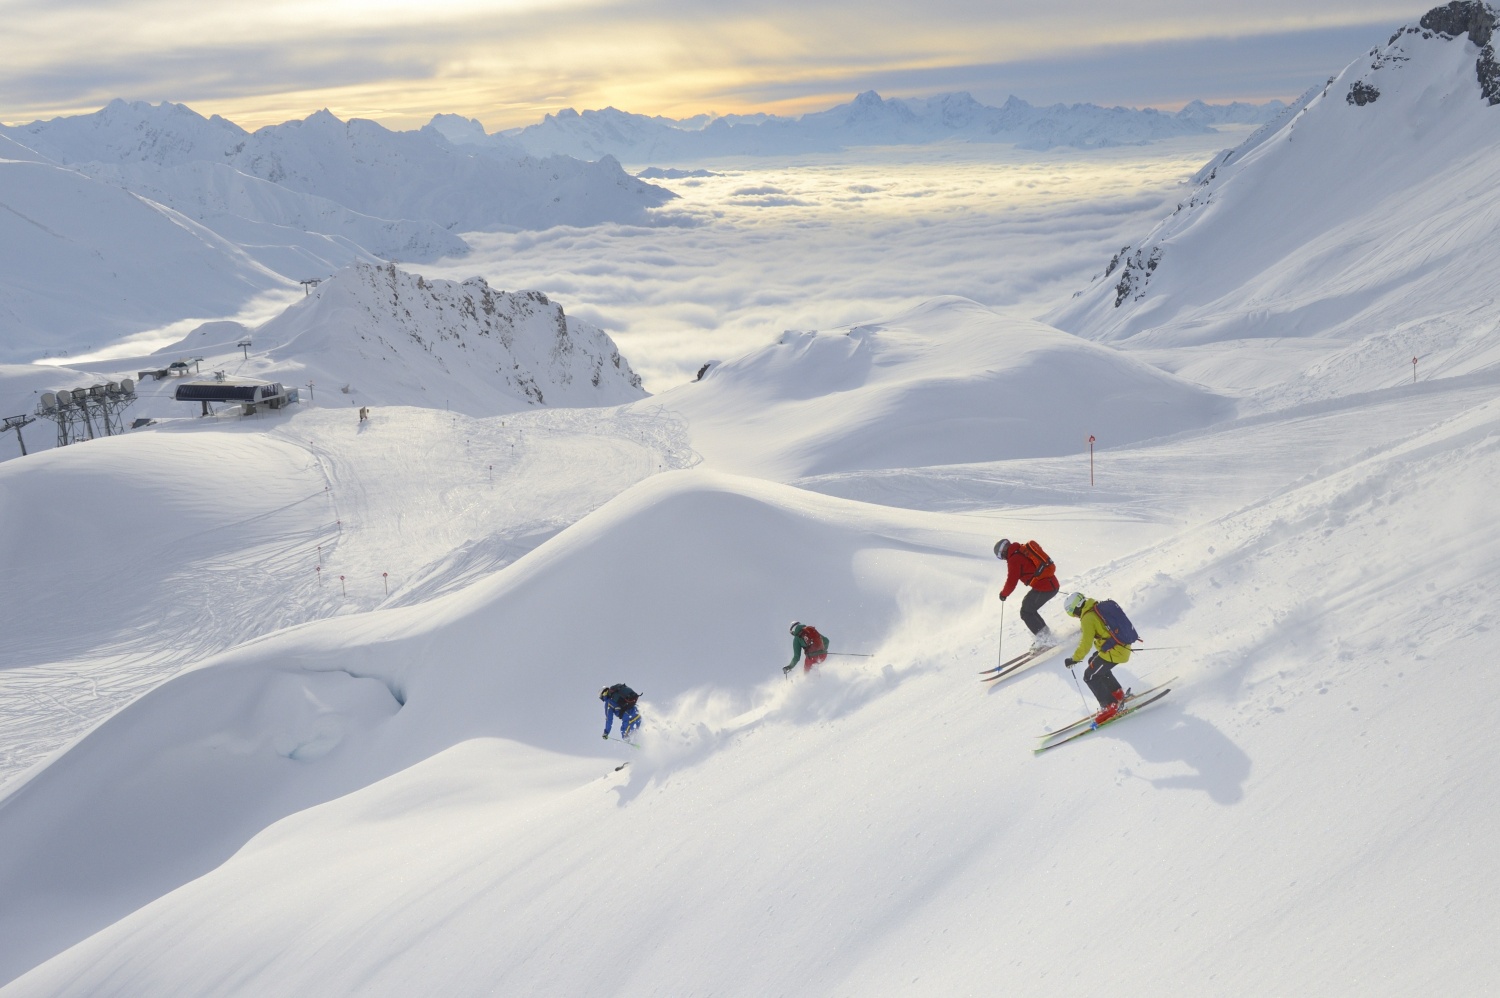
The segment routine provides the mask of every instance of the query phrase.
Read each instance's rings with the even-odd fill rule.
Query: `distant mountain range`
[[[397,133],[369,120],[342,121],[326,111],[250,133],[219,116],[206,118],[186,106],[117,101],[94,113],[0,129],[0,289],[0,363],[96,349],[129,334],[187,319],[231,315],[265,292],[294,290],[299,279],[322,277],[351,264],[401,260],[424,262],[468,253],[460,232],[642,221],[676,195],[630,176],[608,157],[590,163],[562,156],[536,158],[521,151],[456,147],[433,128]]]
[[[628,113],[612,108],[579,112],[567,108],[534,125],[491,135],[475,120],[440,114],[427,126],[456,144],[497,151],[521,149],[536,156],[561,154],[590,160],[609,155],[626,163],[662,165],[728,156],[767,156],[835,151],[857,146],[916,145],[953,141],[1011,144],[1040,151],[1062,146],[1084,148],[1142,144],[1176,136],[1210,133],[1216,125],[1261,123],[1272,119],[1286,107],[1283,103],[1209,105],[1197,100],[1176,112],[1080,104],[1037,107],[1013,95],[999,108],[983,105],[967,93],[942,94],[924,99],[886,99],[870,90],[834,108],[793,118],[770,115],[699,116],[682,120]]]

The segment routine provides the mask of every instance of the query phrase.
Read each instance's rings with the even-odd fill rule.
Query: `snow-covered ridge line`
[[[1377,357],[1452,359],[1454,374],[1500,361],[1484,334],[1492,324],[1470,314],[1477,303],[1491,299],[1486,273],[1471,262],[1489,255],[1500,204],[1484,194],[1500,182],[1492,151],[1500,137],[1492,40],[1495,8],[1467,0],[1432,9],[1303,98],[1278,121],[1204,167],[1194,190],[1143,239],[1122,248],[1090,285],[1046,319],[1063,328],[1089,337],[1154,345],[1287,336],[1326,336],[1350,349],[1327,362],[1365,371],[1364,389],[1388,383],[1392,370],[1379,371]]]
[[[603,329],[566,315],[562,307],[538,291],[496,292],[479,276],[464,281],[432,280],[386,265],[355,264],[321,284],[315,293],[253,331],[255,341],[266,357],[256,375],[298,384],[310,378],[325,385],[340,385],[352,404],[417,405],[482,415],[510,412],[530,406],[592,406],[621,404],[646,397],[640,379]]]
[[[1210,105],[1195,100],[1176,112],[1083,104],[1037,107],[1013,95],[999,108],[978,103],[969,93],[945,93],[926,98],[886,99],[869,90],[843,105],[793,118],[770,115],[701,116],[684,120],[636,114],[609,108],[579,112],[571,108],[547,115],[541,123],[487,136],[478,122],[441,114],[428,125],[454,142],[482,147],[501,142],[506,149],[517,145],[537,155],[560,153],[590,159],[606,155],[631,163],[686,161],[730,155],[776,155],[834,151],[848,147],[871,145],[915,145],[953,141],[1013,144],[1038,151],[1063,146],[1086,148],[1142,144],[1174,136],[1212,132],[1215,125],[1260,123],[1281,112],[1283,103]]]
[[[646,210],[672,200],[672,193],[628,176],[613,161],[586,163],[559,156],[539,159],[514,146],[485,148],[484,153],[452,144],[435,129],[397,132],[365,119],[341,120],[327,111],[249,132],[218,116],[206,118],[182,104],[114,101],[98,112],[0,128],[1,134],[61,164],[105,164],[133,169],[113,174],[118,183],[153,184],[166,190],[183,183],[171,169],[202,163],[221,165],[300,194],[326,199],[353,211],[380,219],[429,222],[454,232],[644,220]],[[195,189],[202,181],[188,175],[187,186]],[[252,201],[241,207],[258,220]],[[177,198],[194,204],[192,195]]]

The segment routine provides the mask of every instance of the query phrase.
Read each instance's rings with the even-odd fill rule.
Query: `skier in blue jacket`
[[[625,684],[621,683],[602,688],[599,695],[600,700],[604,703],[606,724],[603,734],[604,739],[608,740],[616,717],[621,721],[621,740],[628,741],[640,726],[641,720],[637,708],[638,694]]]

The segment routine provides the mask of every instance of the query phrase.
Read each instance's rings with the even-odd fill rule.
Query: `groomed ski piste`
[[[1489,989],[1499,778],[1484,745],[1500,683],[1489,660],[1500,534],[1489,493],[1500,476],[1500,370],[1492,332],[1455,325],[1411,377],[1406,338],[1378,383],[1373,356],[1390,330],[1341,331],[1335,344],[1197,340],[1133,353],[951,298],[845,329],[790,335],[687,386],[626,406],[473,417],[389,404],[358,425],[349,410],[304,406],[243,421],[187,421],[0,464],[0,547],[7,609],[4,700],[7,773],[0,810],[0,995],[37,995],[1345,995],[1480,994]],[[1087,703],[1058,656],[1005,682],[974,679],[1027,640],[990,549],[1000,536],[1043,541],[1064,586],[1122,604],[1145,639],[1118,677],[1138,690],[1175,676],[1170,697],[1074,743],[1034,756],[1037,736],[1082,717]],[[622,680],[642,692],[640,750],[603,740],[598,688]],[[784,680],[791,619],[816,624],[847,657]],[[1305,113],[1355,113],[1336,85]],[[1066,634],[1059,599],[1042,614]],[[1080,431],[1098,436],[1092,471]]]

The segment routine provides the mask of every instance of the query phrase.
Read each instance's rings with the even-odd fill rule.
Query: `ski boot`
[[[1095,728],[1117,716],[1124,702],[1126,694],[1124,690],[1116,689],[1113,694],[1113,701],[1101,709],[1094,717],[1092,724]]]

